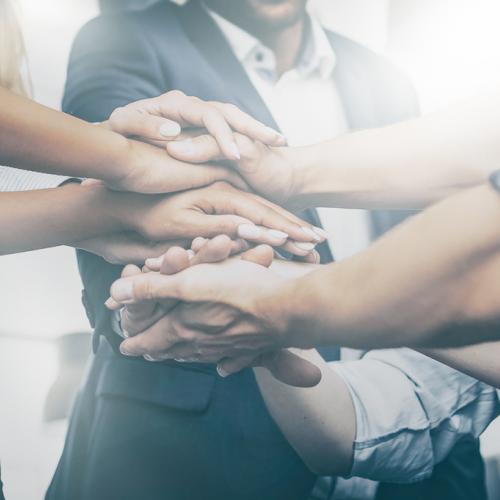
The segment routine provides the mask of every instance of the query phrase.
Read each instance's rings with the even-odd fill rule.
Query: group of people
[[[20,71],[24,60],[22,40],[9,0],[0,0],[0,30],[8,34],[0,51],[0,165],[0,219],[2,255],[58,245],[75,246],[84,287],[83,302],[94,330],[94,358],[74,407],[62,456],[45,500],[213,499],[274,500],[353,498],[402,499],[485,499],[484,469],[476,439],[499,413],[500,295],[500,148],[500,93],[496,90],[419,119],[417,99],[409,81],[390,63],[359,44],[326,29],[307,13],[307,0],[191,0],[181,5],[165,0],[138,11],[109,10],[83,27],[72,46],[62,114],[30,101]],[[378,240],[352,256],[345,250],[353,233]]]

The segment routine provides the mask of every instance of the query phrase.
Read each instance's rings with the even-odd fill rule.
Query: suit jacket
[[[314,479],[287,444],[267,414],[251,371],[223,380],[216,376],[212,367],[205,365],[180,365],[170,362],[155,364],[120,357],[104,343],[100,348],[90,376],[74,413],[65,451],[47,498],[121,498],[163,498],[167,487],[172,493],[168,498],[294,499],[306,497]],[[195,0],[182,7],[163,1],[144,11],[103,15],[87,24],[76,38],[71,55],[63,107],[65,111],[89,121],[105,120],[115,108],[139,99],[156,96],[174,88],[203,99],[232,102],[270,127],[278,127],[211,18]],[[351,129],[386,125],[415,116],[418,109],[413,87],[391,64],[360,45],[335,33],[328,33],[337,57],[335,77]],[[83,300],[98,340],[102,334],[114,345],[120,340],[111,332],[108,312],[103,305],[111,284],[119,275],[121,267],[108,264],[95,255],[79,251],[78,262],[84,285]],[[194,470],[191,481],[174,482],[186,472],[175,460],[168,458],[169,479],[162,483],[146,469],[139,474],[139,462],[159,462],[180,446]],[[140,476],[129,482],[125,478],[106,480],[131,465]],[[133,440],[123,443],[123,435],[137,434],[137,424],[155,421],[154,427],[141,428],[142,441]],[[161,441],[168,443],[154,454]],[[120,436],[113,435],[121,424]],[[186,432],[187,421],[194,427]],[[314,222],[315,213],[308,214]],[[259,449],[264,442],[266,451]]]

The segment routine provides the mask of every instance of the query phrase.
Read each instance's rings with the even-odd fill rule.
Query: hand
[[[144,99],[116,109],[105,124],[112,130],[128,137],[136,137],[156,145],[166,146],[170,140],[177,138],[183,128],[189,128],[193,127],[206,129],[209,136],[213,138],[219,149],[222,156],[230,160],[237,160],[241,157],[233,135],[234,131],[269,145],[280,146],[285,144],[285,138],[276,131],[264,125],[231,104],[215,102],[207,102],[193,96],[186,96],[182,91],[174,90],[155,98]]]
[[[134,355],[141,355],[150,361],[163,361],[161,344],[163,339],[168,340],[167,330],[162,328],[168,313],[179,303],[175,301],[158,303],[153,300],[125,307],[122,311],[122,326],[130,339],[122,343],[122,349]],[[148,267],[162,274],[174,274],[199,263],[219,262],[226,259],[231,253],[240,249],[229,238],[222,236],[209,240],[201,238],[194,239],[191,251],[173,247],[161,258],[147,260]],[[316,366],[287,350],[283,350],[244,359],[245,366],[264,366],[279,380],[290,385],[302,387],[312,387],[321,381],[321,372]],[[269,247],[259,246],[245,252],[238,258],[268,267],[273,259],[273,252]],[[136,276],[141,274],[140,269],[134,266],[127,266],[122,273],[122,277]],[[243,359],[225,361],[230,370],[238,364],[240,370],[243,366]],[[222,377],[229,374],[219,364],[218,370]],[[109,305],[119,306],[110,299]]]
[[[200,127],[213,138],[224,158],[235,160],[240,158],[240,153],[236,144],[233,131],[238,131],[266,144],[282,145],[286,142],[280,134],[257,121],[230,104],[203,101],[195,97],[189,97],[178,91],[173,91],[156,98],[141,100],[118,109],[113,112],[108,121],[100,125],[120,134],[164,147],[173,139],[180,137],[182,127]],[[189,167],[154,149],[136,141],[129,141],[129,150],[118,166],[105,172],[108,177],[102,180],[112,189],[146,193],[167,193],[206,185],[219,180],[225,180],[239,187],[244,187],[241,178],[229,169],[220,166],[210,165],[204,173],[202,166]]]
[[[153,242],[145,239],[136,233],[130,232],[124,232],[122,233],[115,233],[108,235],[101,236],[74,243],[71,246],[100,256],[110,263],[116,265],[124,265],[130,263],[142,265],[146,259],[163,255],[166,251],[174,245],[174,242]]]
[[[124,224],[123,230],[136,232],[148,240],[159,241],[173,241],[184,246],[187,240],[191,241],[195,236],[212,237],[223,233],[235,239],[240,238],[257,243],[266,243],[270,245],[283,248],[298,256],[304,257],[312,253],[316,244],[322,240],[312,226],[276,205],[253,194],[240,191],[225,183],[216,183],[207,187],[170,195],[147,196],[129,193],[115,193],[114,197],[118,200],[116,217]]]
[[[241,134],[234,134],[241,156],[240,160],[232,162],[234,168],[254,191],[267,198],[283,206],[293,208],[294,199],[300,188],[293,164],[295,151],[290,148],[274,147]],[[218,143],[209,134],[201,134],[197,136],[171,142],[167,144],[167,151],[173,157],[179,160],[196,164],[200,163],[213,162],[224,160],[224,155]]]
[[[168,339],[162,338],[161,344],[164,354],[172,358],[193,359],[209,362],[217,362],[223,358],[249,355],[254,356],[291,345],[290,340],[300,342],[306,339],[287,339],[287,331],[292,329],[289,321],[290,313],[287,309],[288,297],[287,280],[266,267],[238,259],[215,264],[201,264],[170,276],[152,273],[123,278],[114,283],[111,289],[111,297],[115,303],[130,305],[153,299],[157,302],[171,304],[172,300],[184,302],[172,310],[162,323],[161,328],[167,335]]]

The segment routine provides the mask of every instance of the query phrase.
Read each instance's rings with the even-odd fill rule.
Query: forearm
[[[123,230],[125,225],[118,214],[125,213],[125,207],[122,202],[120,194],[111,192],[99,186],[87,187],[75,184],[69,184],[58,188],[42,190],[0,194],[0,254],[14,253],[66,244],[108,233]]]
[[[0,164],[5,164],[20,168],[56,174],[79,177],[89,177],[113,181],[121,177],[124,166],[129,164],[132,148],[129,140],[102,127],[96,127],[81,120],[45,107],[27,99],[13,94],[0,88]]]
[[[294,165],[296,180],[294,206],[331,206],[351,208],[401,208],[406,209],[421,208],[461,188],[473,186],[484,181],[500,160],[500,143],[497,138],[500,127],[500,94],[496,94],[479,98],[471,99],[448,109],[413,120],[382,128],[355,132],[327,142],[303,148],[294,148],[285,153],[288,163]]]
[[[341,377],[331,369],[316,351],[295,351],[320,368],[322,372],[322,381],[316,386],[308,389],[293,387],[279,382],[266,370],[261,368],[255,369],[256,378],[268,410],[290,444],[310,469],[318,475],[347,475],[351,469],[353,454],[353,444],[356,432],[356,418],[352,401],[348,389]]]
[[[478,345],[452,349],[421,349],[422,353],[445,364],[496,387],[500,387],[500,368],[498,360],[500,359],[500,342],[493,342]]]
[[[318,475],[347,475],[351,468],[353,451],[353,443],[356,431],[354,409],[349,392],[341,377],[333,371],[315,350],[301,351],[296,350],[295,353],[315,364],[322,372],[321,382],[315,387],[306,389],[294,387],[280,382],[273,377],[267,369],[255,368],[256,378],[267,407],[279,427],[291,445],[310,469]],[[319,268],[321,266],[276,259],[270,268],[277,273],[291,280],[301,277]]]
[[[490,328],[472,329],[468,325],[495,323],[500,314],[497,298],[500,293],[500,268],[494,260],[500,248],[500,196],[486,185],[456,195],[432,207],[390,232],[365,251],[338,264],[333,264],[290,283],[283,295],[275,298],[275,307],[287,309],[284,313],[297,333],[292,345],[303,346],[310,345],[299,331],[308,331],[323,343],[365,348],[412,345],[429,346],[471,343],[498,338],[498,330]],[[455,328],[445,330],[448,335],[443,335],[443,329],[451,325]]]

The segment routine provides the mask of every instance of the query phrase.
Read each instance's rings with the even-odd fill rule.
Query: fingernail
[[[190,260],[195,257],[195,252],[193,250],[189,249],[188,251],[187,249],[188,259]]]
[[[112,308],[116,303],[116,301],[114,299],[110,297],[104,303],[107,308]]]
[[[229,147],[235,159],[240,160],[241,158],[241,154],[239,149],[236,143],[232,142]]]
[[[259,238],[262,234],[262,229],[258,226],[257,226],[250,224],[242,224],[238,226],[238,236],[245,239],[250,239]]]
[[[125,346],[124,348],[121,344],[120,347],[120,351],[122,355],[127,356],[132,356],[132,354],[128,351],[127,350]]]
[[[312,243],[302,242],[294,242],[294,245],[300,249],[306,251],[310,252],[310,251],[314,250],[316,245]]]
[[[121,334],[122,332],[122,337],[126,339],[130,337],[130,336],[129,332],[125,330],[122,328]]]
[[[119,302],[124,303],[133,299],[133,285],[132,281],[126,279],[122,279],[115,282],[112,286],[112,291],[113,299]]]
[[[321,238],[325,239],[325,240],[329,238],[329,236],[330,236],[328,232],[321,228],[314,226],[313,229]]]
[[[169,143],[169,148],[171,148],[178,153],[189,155],[193,155],[195,152],[195,150],[193,142],[191,139],[187,139],[180,141],[176,141]]]
[[[179,124],[174,122],[167,122],[163,124],[160,127],[159,131],[161,136],[166,137],[175,137],[179,135],[181,131],[181,128]]]
[[[321,239],[319,235],[312,229],[308,227],[303,226],[301,228],[304,233],[311,238],[316,241],[320,241]]]
[[[287,141],[284,135],[277,131],[273,129],[268,129],[273,132],[275,137],[275,143],[277,143],[280,145],[286,145]]]
[[[289,235],[287,233],[277,230],[268,230],[268,235],[273,238],[279,239],[280,240],[284,240],[288,239]]]
[[[151,258],[146,259],[145,263],[148,268],[152,269],[156,269],[160,267],[161,267],[163,260],[163,256],[159,257]]]
[[[151,355],[147,354],[142,357],[147,361],[152,362],[156,361]]]
[[[219,365],[217,365],[217,369],[216,367],[217,372],[220,377],[225,378],[229,376],[231,374],[225,370]]]

